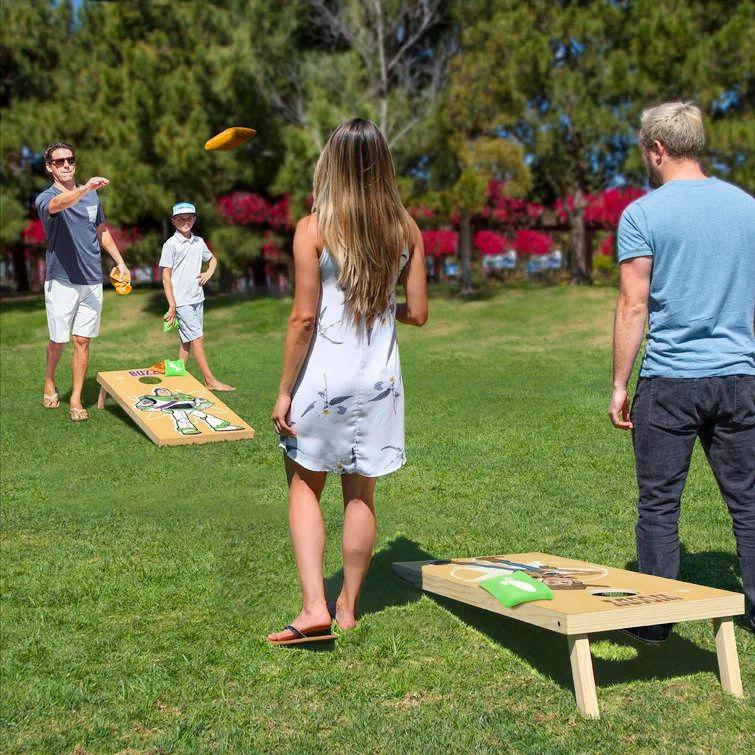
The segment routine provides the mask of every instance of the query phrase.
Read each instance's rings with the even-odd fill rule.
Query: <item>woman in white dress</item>
[[[302,593],[302,611],[283,631],[267,636],[272,644],[293,644],[330,638],[333,619],[344,630],[356,625],[356,603],[371,557],[376,531],[374,496],[376,478],[396,470],[404,464],[404,397],[395,321],[420,326],[427,320],[424,250],[419,230],[400,202],[390,150],[379,129],[369,121],[355,118],[336,128],[319,158],[315,172],[313,214],[298,222],[294,239],[295,295],[285,341],[283,373],[272,417],[283,447],[289,490],[289,522]],[[329,472],[340,475],[344,502],[343,547],[343,588],[333,605],[326,604],[323,579],[324,525],[319,499]],[[407,301],[396,304],[395,287],[398,281],[405,289]]]

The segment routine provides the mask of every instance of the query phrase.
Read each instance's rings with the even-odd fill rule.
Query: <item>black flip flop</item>
[[[321,642],[332,641],[338,638],[332,632],[332,626],[324,629],[310,631],[305,633],[291,625],[286,625],[283,629],[292,633],[293,637],[281,640],[268,640],[269,645],[295,645],[314,642]]]

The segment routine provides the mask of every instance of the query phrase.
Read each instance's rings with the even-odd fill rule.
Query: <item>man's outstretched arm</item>
[[[48,211],[51,215],[55,214],[76,204],[89,192],[95,191],[108,185],[109,183],[108,179],[101,177],[93,177],[85,184],[70,190],[64,191],[52,198],[48,207]]]
[[[609,416],[614,426],[621,429],[632,429],[632,424],[629,418],[629,404],[627,392],[627,386],[640,345],[644,334],[648,308],[648,300],[652,267],[652,257],[643,256],[632,258],[620,263],[620,290],[615,315],[613,345],[613,391],[609,412]]]

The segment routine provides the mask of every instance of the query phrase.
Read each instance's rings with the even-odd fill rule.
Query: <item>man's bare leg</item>
[[[46,355],[46,365],[44,385],[44,394],[50,396],[56,393],[55,377],[56,369],[64,350],[65,344],[52,341],[49,340]]]
[[[73,359],[73,363],[72,390],[70,402],[71,409],[83,409],[81,394],[88,367],[90,338],[82,336],[73,335],[74,350]]]
[[[221,391],[233,391],[235,388],[219,381],[215,378],[210,369],[207,360],[204,349],[204,337],[201,336],[188,344],[193,355],[196,360],[204,379],[205,384],[210,390]]]

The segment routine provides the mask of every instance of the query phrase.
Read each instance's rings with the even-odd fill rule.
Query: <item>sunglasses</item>
[[[74,166],[76,165],[76,156],[71,156],[69,157],[59,158],[50,160],[49,163],[50,164],[57,168],[60,168],[67,164]]]

